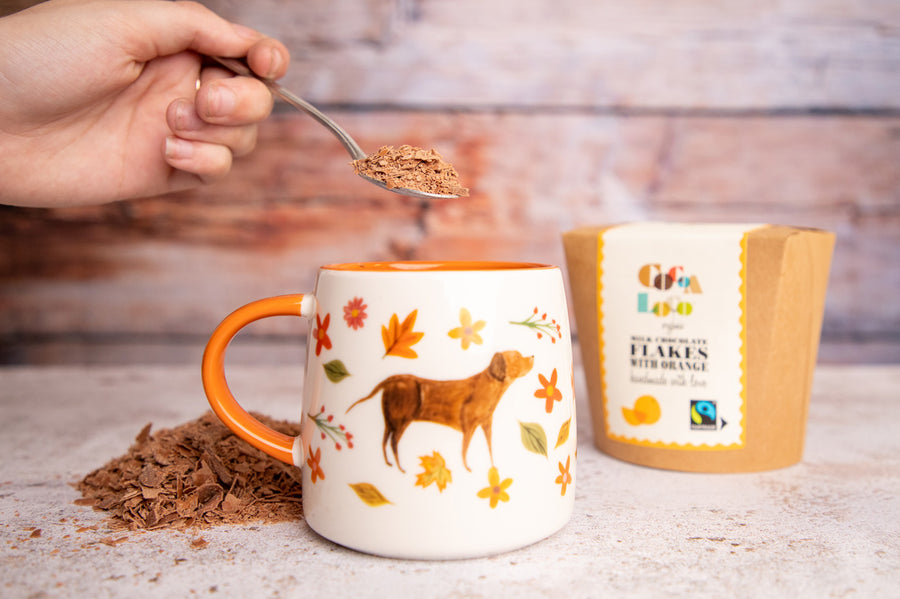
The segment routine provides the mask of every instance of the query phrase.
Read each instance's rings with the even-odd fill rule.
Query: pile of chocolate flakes
[[[443,157],[434,149],[426,150],[411,145],[401,145],[398,149],[391,146],[383,146],[377,152],[366,157],[352,162],[355,172],[381,182],[389,189],[398,188],[406,188],[428,193],[465,197],[469,195],[469,190],[460,185],[458,174],[452,165],[444,161]]]
[[[239,439],[210,412],[202,417],[172,429],[162,429],[150,435],[150,423],[141,430],[129,451],[88,475],[74,486],[84,495],[76,503],[107,511],[116,526],[133,530],[203,528],[209,526],[257,521],[274,522],[302,519],[300,470],[274,459]],[[261,415],[253,415],[263,423],[285,434],[293,436],[299,434],[299,424],[273,420]]]

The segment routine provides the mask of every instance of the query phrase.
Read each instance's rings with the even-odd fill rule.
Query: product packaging
[[[834,235],[824,231],[771,225],[639,223],[579,228],[563,235],[579,342],[589,394],[595,444],[601,451],[623,460],[652,467],[699,472],[737,472],[773,469],[792,465],[802,458],[809,400],[820,335]]]

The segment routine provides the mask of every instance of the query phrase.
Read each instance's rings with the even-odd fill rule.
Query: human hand
[[[247,58],[253,71],[273,80],[284,75],[290,58],[287,49],[279,42],[240,25],[229,23],[198,3],[155,0],[52,0],[0,20],[0,202],[25,206],[56,206],[98,203],[160,194],[191,187],[223,177],[230,170],[233,158],[249,153],[256,145],[257,123],[267,117],[273,105],[272,95],[261,81],[247,77],[235,77],[223,69],[202,65],[200,54]]]

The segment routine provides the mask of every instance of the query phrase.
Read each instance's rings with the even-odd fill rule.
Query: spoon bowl
[[[273,80],[261,77],[254,73],[249,67],[244,60],[231,58],[211,56],[209,58],[236,75],[252,77],[261,81],[277,96],[287,103],[307,114],[325,127],[335,135],[354,161],[363,159],[367,157],[356,141],[333,120],[310,103],[281,86]],[[460,196],[449,194],[437,194],[404,187],[389,187],[383,182],[369,176],[359,173],[360,177],[381,188],[398,194],[423,199],[454,199]]]

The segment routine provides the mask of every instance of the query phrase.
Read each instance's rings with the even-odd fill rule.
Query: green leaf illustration
[[[326,375],[329,380],[335,383],[339,382],[350,375],[346,367],[341,361],[336,359],[322,365]]]
[[[390,503],[375,486],[369,483],[358,483],[349,485],[356,493],[362,501],[371,506],[375,507]]]
[[[525,448],[530,451],[547,457],[547,438],[543,427],[537,423],[527,423],[519,422],[522,442]]]
[[[571,418],[561,425],[555,447],[556,449],[566,442],[570,434]]]

